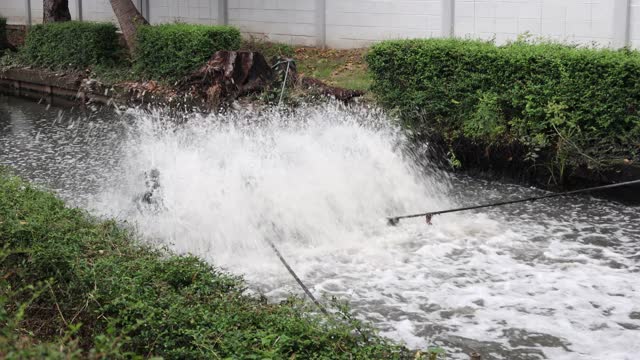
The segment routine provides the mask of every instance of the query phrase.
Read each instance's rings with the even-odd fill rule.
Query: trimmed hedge
[[[499,149],[515,144],[525,150],[520,160],[544,165],[562,180],[567,174],[565,170],[582,166],[599,169],[620,161],[638,159],[640,151],[640,54],[635,51],[579,48],[550,43],[536,44],[521,42],[498,46],[488,42],[453,39],[386,41],[373,46],[366,58],[374,78],[372,89],[384,106],[398,110],[405,125],[419,133],[435,135],[444,139],[455,155],[457,145],[466,142]]]
[[[122,50],[119,43],[115,25],[108,23],[100,23],[70,21],[42,24],[36,25],[30,28],[25,39],[25,43],[20,51],[22,59],[31,65],[61,68],[80,68],[98,64],[109,64],[114,62]]]
[[[138,41],[135,59],[135,69],[142,74],[154,78],[176,79],[189,74],[209,59],[214,52],[221,50],[237,50],[241,44],[241,36],[238,29],[227,26],[212,26],[178,23],[149,26],[143,26],[138,29]]]

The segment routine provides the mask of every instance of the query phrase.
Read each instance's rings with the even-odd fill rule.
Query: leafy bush
[[[135,58],[135,68],[140,73],[153,78],[164,78],[172,80],[187,75],[204,63],[218,50],[237,50],[241,44],[240,32],[236,28],[225,26],[212,26],[178,23],[139,27],[137,36],[138,42]]]
[[[455,152],[457,145],[469,141],[482,147],[500,149],[516,144],[527,149],[520,158],[531,163],[541,162],[543,156],[554,174],[564,178],[566,169],[580,166],[603,168],[617,161],[638,159],[640,152],[640,85],[637,80],[640,76],[640,54],[635,51],[578,48],[551,43],[533,44],[521,40],[501,47],[488,42],[453,39],[387,41],[373,46],[367,57],[374,79],[373,90],[384,106],[398,110],[407,127],[423,134],[439,134]]]
[[[20,51],[22,59],[29,64],[39,66],[62,68],[81,68],[98,64],[112,64],[123,50],[119,44],[115,26],[110,23],[99,23],[68,21],[68,22],[59,22],[35,25],[30,28],[25,39],[25,43]]]
[[[245,287],[241,279],[221,272],[212,266],[192,256],[179,256],[139,244],[131,234],[111,221],[104,222],[93,219],[81,210],[67,208],[53,195],[39,190],[14,177],[0,173],[0,289],[0,358],[33,358],[48,355],[60,358],[145,358],[156,355],[169,359],[252,358],[348,359],[419,358],[402,348],[388,343],[354,319],[348,323],[314,315],[304,303],[295,299],[276,305],[243,294]],[[362,335],[354,335],[353,328],[358,326]]]

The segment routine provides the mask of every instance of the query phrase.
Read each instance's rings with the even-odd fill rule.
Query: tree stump
[[[181,81],[178,86],[181,90],[190,92],[205,99],[210,108],[216,107],[225,101],[232,101],[238,97],[249,93],[262,91],[271,83],[273,76],[273,71],[261,53],[242,51],[217,51],[208,62]]]

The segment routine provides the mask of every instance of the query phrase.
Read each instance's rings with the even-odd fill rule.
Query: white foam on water
[[[420,210],[427,206],[439,207],[451,205],[445,196],[447,184],[425,177],[421,168],[407,159],[403,152],[404,140],[399,129],[392,126],[376,111],[347,111],[335,106],[330,108],[305,108],[293,115],[283,115],[272,110],[262,114],[239,114],[224,116],[194,117],[186,124],[176,124],[158,114],[148,115],[136,112],[137,122],[123,148],[123,162],[113,175],[116,181],[108,184],[94,208],[113,216],[133,218],[145,235],[171,242],[178,251],[195,253],[226,267],[273,267],[270,261],[261,261],[271,250],[265,247],[264,237],[284,245],[293,245],[300,254],[308,251],[314,254],[319,248],[336,249],[352,246],[361,247],[383,227],[387,215]],[[164,212],[138,212],[132,200],[146,190],[142,173],[153,168],[159,169]],[[247,256],[258,260],[246,262]]]
[[[640,311],[640,282],[638,278],[639,232],[632,223],[640,219],[637,208],[575,198],[547,204],[526,204],[521,207],[436,217],[430,227],[421,220],[403,221],[399,227],[387,227],[385,218],[392,215],[444,209],[458,205],[483,202],[484,196],[478,192],[454,201],[453,197],[465,183],[454,182],[438,172],[427,171],[404,153],[404,135],[378,111],[348,110],[332,105],[303,108],[287,116],[274,111],[191,118],[185,123],[174,124],[167,115],[133,112],[136,121],[123,145],[121,163],[92,205],[99,213],[134,221],[147,239],[170,244],[176,251],[193,253],[231,271],[244,274],[252,288],[275,300],[300,291],[263,240],[272,239],[315,295],[332,294],[349,301],[361,316],[374,322],[384,333],[418,349],[436,342],[452,350],[454,358],[475,345],[495,358],[629,359],[640,353],[640,320],[631,314]],[[158,169],[163,212],[139,211],[133,200],[145,191],[143,171]],[[583,216],[583,209],[592,205],[602,209],[597,216]],[[527,193],[527,188],[511,186],[509,191]],[[610,243],[610,247],[598,245],[594,236]]]

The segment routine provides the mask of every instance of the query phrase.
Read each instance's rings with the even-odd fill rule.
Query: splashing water
[[[404,140],[398,130],[384,123],[379,113],[371,111],[346,111],[333,108],[304,108],[294,114],[284,115],[271,111],[261,114],[241,114],[190,118],[187,123],[177,124],[156,115],[135,114],[137,120],[129,138],[123,145],[123,162],[114,175],[117,181],[102,187],[107,190],[93,207],[110,215],[134,219],[144,234],[172,243],[179,251],[199,254],[223,266],[244,265],[261,267],[266,237],[278,243],[295,246],[299,250],[366,246],[371,237],[380,236],[387,215],[432,206],[450,205],[445,196],[446,185],[423,175],[423,171],[403,153]],[[158,169],[162,203],[162,211],[139,211],[132,207],[132,200],[145,189],[140,177],[143,169]],[[247,257],[253,257],[258,261],[247,262]]]
[[[363,109],[344,109],[336,105],[308,106],[288,115],[271,111],[206,117],[191,115],[178,119],[164,114],[129,111],[122,116],[95,115],[92,121],[70,116],[32,114],[34,105],[0,104],[0,116],[3,106],[12,113],[0,122],[0,163],[11,165],[24,175],[58,190],[65,198],[96,213],[133,222],[147,239],[172,246],[176,251],[193,253],[234,272],[244,274],[252,290],[262,292],[275,301],[291,293],[302,293],[263,240],[273,240],[315,295],[330,294],[349,301],[359,315],[375,323],[385,334],[416,348],[434,344],[445,345],[451,358],[465,359],[471,348],[483,352],[483,358],[528,359],[632,359],[640,350],[640,282],[636,279],[640,268],[639,208],[579,196],[471,213],[435,217],[431,227],[420,221],[404,221],[401,227],[386,227],[386,216],[441,209],[511,197],[539,194],[539,190],[442,174],[409,154],[403,134],[380,112]],[[150,207],[140,206],[140,195],[146,191],[145,172],[158,170],[158,204]]]

